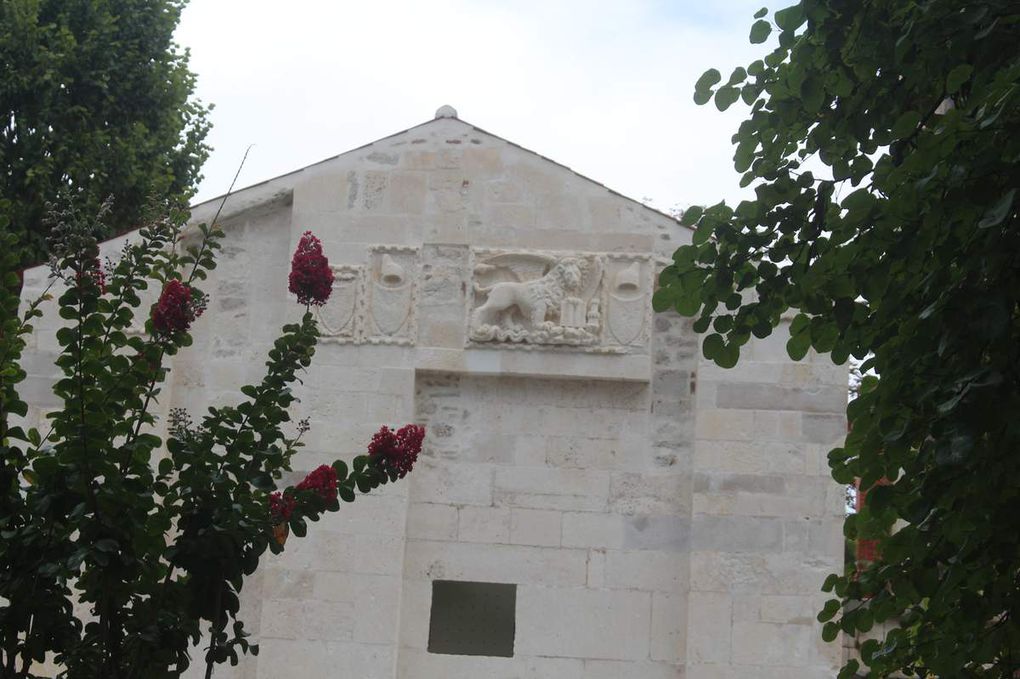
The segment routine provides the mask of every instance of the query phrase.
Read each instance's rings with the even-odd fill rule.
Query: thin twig
[[[254,144],[250,144],[247,148],[227,192],[224,195],[219,207],[213,218],[212,223],[215,225],[220,215],[228,197],[232,194],[234,186],[245,163],[249,153]]]

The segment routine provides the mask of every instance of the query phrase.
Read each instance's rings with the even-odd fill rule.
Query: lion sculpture
[[[533,328],[541,328],[547,321],[547,317],[557,318],[563,299],[577,295],[584,281],[584,264],[577,258],[567,257],[557,261],[545,275],[537,279],[519,282],[513,281],[500,282],[488,287],[476,286],[474,291],[487,295],[487,300],[472,313],[472,327],[477,328],[493,325],[501,325],[502,321],[515,307]]]

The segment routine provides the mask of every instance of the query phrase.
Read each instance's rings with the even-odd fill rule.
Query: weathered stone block
[[[740,644],[739,639],[733,639],[732,604],[730,596],[724,593],[697,591],[691,591],[688,598],[688,617],[689,623],[687,633],[687,659],[691,664],[710,663],[729,663],[734,646]]]
[[[690,483],[685,477],[674,473],[655,474],[651,473],[614,473],[610,489],[609,507],[613,511],[625,514],[679,514],[686,511],[690,504],[691,494]]]
[[[759,442],[699,440],[695,443],[694,462],[696,470],[704,472],[711,472],[772,475],[777,474],[803,474],[808,471],[807,466],[808,455],[803,446],[793,443],[768,441]]]
[[[605,586],[611,588],[636,589],[669,592],[681,592],[686,586],[686,579],[689,566],[687,554],[646,550],[639,551],[627,550],[606,550]]]
[[[303,600],[313,598],[313,592],[316,573],[306,570],[296,570],[273,568],[264,568],[262,575],[262,596],[268,599],[275,599],[279,600],[290,599]]]
[[[595,591],[584,589],[559,589],[518,587],[518,625],[515,651],[529,655],[558,656],[590,658],[642,660],[648,658],[649,650],[651,607],[651,596],[648,592]],[[586,620],[585,626],[576,625],[578,620]]]
[[[528,468],[502,467],[496,468],[493,485],[496,505],[527,508],[598,511],[606,507],[609,491],[609,473],[592,471],[561,470],[545,468]]]
[[[618,679],[622,677],[641,677],[641,679],[684,679],[685,675],[683,668],[672,664],[661,662],[630,662],[599,660],[585,660],[583,679]]]
[[[843,441],[847,434],[847,422],[844,414],[832,415],[813,413],[803,413],[802,418],[802,430],[805,440],[814,443],[824,444],[835,447]]]
[[[352,639],[354,626],[354,608],[352,604],[312,600],[270,599],[263,602],[262,606],[263,616],[260,635],[264,638],[280,638],[298,640],[325,640],[332,641]]]
[[[495,545],[409,540],[404,561],[405,578],[421,580],[440,579],[515,583],[557,586],[583,586],[587,579],[587,551],[581,550],[511,545]]]
[[[842,559],[835,555],[825,559],[793,553],[764,554],[697,551],[690,554],[690,568],[691,588],[703,591],[772,594],[801,594],[817,590],[828,575],[842,569]]]
[[[624,517],[617,514],[589,512],[564,512],[562,519],[562,543],[564,547],[601,548],[619,549],[623,547],[624,525]]]
[[[786,625],[769,623],[737,622],[733,625],[733,636],[740,641],[733,645],[733,660],[736,664],[749,665],[807,666],[818,664],[821,659],[817,653],[817,648],[821,642],[805,632],[804,626],[798,625]]]
[[[558,547],[561,543],[561,513],[556,511],[536,510],[516,508],[510,510],[510,543],[517,544]]]
[[[459,517],[458,540],[469,542],[500,543],[504,544],[510,542],[510,509],[500,507],[477,507],[465,506],[459,509]]]
[[[689,519],[677,515],[659,516],[636,515],[625,517],[623,523],[623,549],[637,549],[671,551],[682,552],[688,549],[690,541],[690,532],[691,524]]]
[[[806,412],[841,413],[845,411],[847,398],[845,389],[836,389],[827,386],[803,387],[793,387],[771,384],[744,383],[740,384],[719,383],[716,400],[718,408],[769,410],[790,410]]]
[[[674,593],[654,592],[652,596],[652,609],[650,659],[675,664],[681,664],[686,658],[688,610],[687,593]]]
[[[466,465],[441,462],[424,459],[419,462],[414,474],[410,479],[411,489],[411,498],[416,502],[426,502],[444,504],[466,504],[491,506],[493,500],[492,479],[493,469],[487,465]]]
[[[457,539],[458,521],[458,512],[455,506],[444,504],[416,503],[409,506],[407,521],[407,538],[430,540],[453,540]]]
[[[780,519],[734,516],[695,515],[692,520],[692,549],[721,552],[751,552],[756,553],[779,552],[783,550],[783,523]]]

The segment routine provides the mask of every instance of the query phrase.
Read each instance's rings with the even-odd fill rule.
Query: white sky
[[[198,76],[197,97],[215,105],[209,142],[213,147],[196,200],[209,198],[225,192],[248,145],[254,145],[238,182],[238,188],[280,175],[431,119],[439,105],[454,105],[461,119],[553,159],[632,198],[648,200],[659,209],[743,198],[732,163],[730,138],[747,110],[739,103],[723,114],[711,104],[700,108],[692,102],[693,84],[705,69],[716,67],[727,77],[732,68],[765,55],[765,46],[748,44],[748,29],[763,0],[724,0],[700,2],[685,0],[417,0],[291,0],[191,0],[176,35],[178,42],[191,50],[191,68]]]

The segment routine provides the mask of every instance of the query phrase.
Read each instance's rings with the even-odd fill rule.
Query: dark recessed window
[[[449,581],[433,581],[432,600],[428,649],[429,653],[505,657],[513,657],[515,630],[516,584]]]

